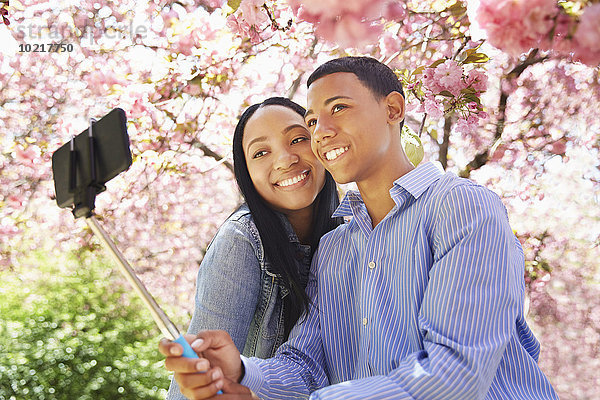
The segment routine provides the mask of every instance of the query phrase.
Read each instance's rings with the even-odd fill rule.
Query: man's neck
[[[394,181],[411,171],[415,168],[410,161],[401,159],[398,164],[388,169],[382,171],[377,176],[373,176],[366,180],[357,183],[357,185],[368,212],[371,219],[373,228],[379,224],[392,209],[396,205],[389,192],[393,185]]]

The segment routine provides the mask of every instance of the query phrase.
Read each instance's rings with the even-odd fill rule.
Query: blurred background
[[[389,64],[403,81],[408,105],[405,146],[414,159],[438,161],[445,169],[489,187],[502,197],[515,233],[523,245],[526,258],[527,318],[542,346],[540,364],[562,399],[591,399],[598,395],[600,358],[600,74],[600,3],[596,1],[468,1],[330,0],[324,1],[218,0],[196,1],[13,1],[0,3],[3,21],[0,34],[0,399],[163,399],[170,379],[157,349],[160,332],[82,220],[56,205],[51,170],[51,152],[87,127],[89,117],[100,118],[116,106],[126,110],[133,160],[131,168],[111,181],[95,203],[97,216],[158,302],[182,330],[188,325],[193,305],[196,272],[207,245],[218,227],[242,200],[233,179],[230,148],[233,128],[243,108],[272,95],[283,95],[305,105],[306,77],[322,62],[343,55],[369,55]]]

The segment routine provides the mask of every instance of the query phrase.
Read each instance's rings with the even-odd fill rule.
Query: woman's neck
[[[301,210],[290,211],[285,214],[298,238],[301,244],[310,244],[311,240],[312,232],[313,217],[314,203],[312,205]]]

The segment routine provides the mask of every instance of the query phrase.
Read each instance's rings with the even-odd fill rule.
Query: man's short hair
[[[358,57],[350,56],[331,60],[319,66],[309,77],[307,83],[307,87],[310,87],[312,83],[318,79],[331,74],[339,72],[346,72],[353,73],[373,94],[378,100],[386,96],[393,91],[397,91],[404,97],[402,85],[395,73],[386,65],[371,57]]]

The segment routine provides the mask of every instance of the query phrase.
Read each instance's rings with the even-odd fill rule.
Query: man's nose
[[[314,142],[319,143],[326,139],[334,136],[335,132],[332,125],[330,120],[325,117],[319,117],[315,124],[311,137]]]

